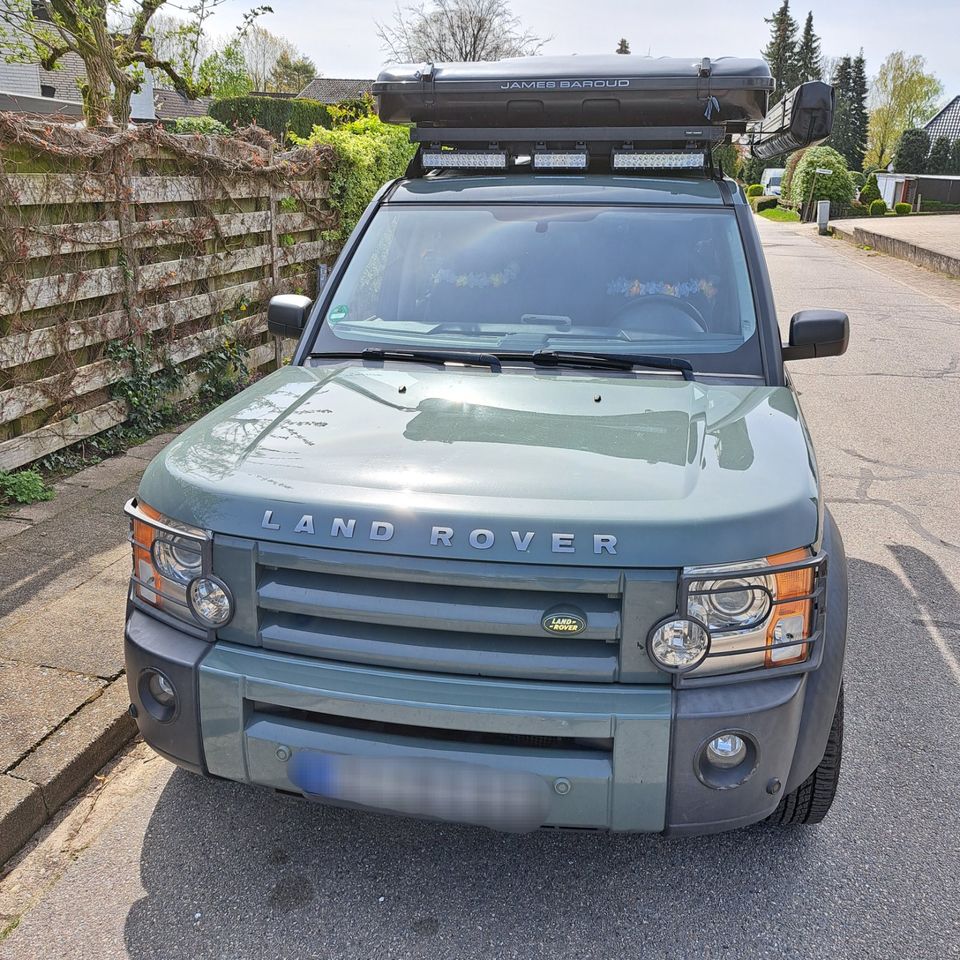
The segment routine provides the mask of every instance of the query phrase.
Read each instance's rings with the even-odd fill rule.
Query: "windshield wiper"
[[[356,359],[382,361],[416,362],[441,365],[449,363],[488,367],[492,370],[499,372],[501,368],[500,358],[493,354],[475,352],[408,350],[394,350],[379,348],[367,348],[359,352],[311,352],[309,358],[328,359]]]
[[[602,354],[548,350],[542,349],[529,354],[497,354],[502,360],[527,360],[539,366],[563,366],[608,369],[630,370],[636,367],[673,370],[681,372],[684,379],[690,381],[694,380],[692,363],[684,359],[652,355]]]

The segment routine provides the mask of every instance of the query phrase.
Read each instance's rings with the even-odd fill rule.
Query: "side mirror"
[[[312,302],[308,297],[292,294],[276,295],[270,299],[267,312],[267,324],[269,332],[277,336],[298,339],[302,334]]]
[[[783,361],[841,355],[846,351],[849,339],[849,321],[846,314],[838,311],[822,309],[814,309],[797,312],[791,319],[789,337],[789,343],[782,346]]]

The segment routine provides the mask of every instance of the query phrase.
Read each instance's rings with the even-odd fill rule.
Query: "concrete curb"
[[[831,222],[830,225],[835,235],[858,246],[868,246],[877,251],[905,260],[934,271],[960,278],[960,258],[937,252],[907,241],[866,230],[860,227],[850,228],[839,222]]]
[[[125,676],[108,685],[99,696],[88,702],[6,773],[0,776],[0,866],[29,841],[35,832],[57,812],[136,732],[136,725],[127,712],[129,702]]]

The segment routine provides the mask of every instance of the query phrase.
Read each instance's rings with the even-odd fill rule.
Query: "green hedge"
[[[886,214],[887,210],[887,206],[884,200],[879,198],[872,201],[869,206],[869,214],[871,217],[876,216],[882,216]]]
[[[754,212],[758,212],[778,206],[779,202],[779,198],[775,196],[768,196],[762,195],[760,196],[753,196],[749,197],[748,201]]]
[[[897,202],[894,208],[896,214],[900,216],[912,214],[912,208],[911,204],[904,202]]]
[[[329,202],[338,215],[338,226],[326,234],[326,238],[340,246],[345,241],[377,190],[385,183],[403,175],[416,149],[409,139],[409,129],[405,126],[387,125],[373,115],[330,129],[315,127],[308,138],[292,137],[295,142],[302,145],[329,144],[334,150],[334,164],[329,176],[330,184]]]
[[[290,135],[302,138],[309,137],[315,126],[327,127],[331,126],[330,114],[326,106],[319,101],[299,98],[286,99],[282,98],[243,96],[215,101],[210,108],[210,116],[231,128],[242,128],[254,123],[267,130],[283,143]]]
[[[746,192],[747,197],[751,198],[763,195],[763,186],[757,182],[748,186]]]
[[[211,116],[192,116],[177,118],[171,121],[164,121],[163,126],[170,132],[177,134],[230,135],[230,129],[223,123]]]
[[[791,182],[789,199],[794,202],[804,204],[815,204],[820,200],[830,200],[832,211],[838,211],[851,203],[855,194],[855,188],[848,171],[845,159],[835,149],[825,146],[819,146],[807,149],[796,166]],[[818,175],[815,170],[825,168],[833,171],[828,175]]]

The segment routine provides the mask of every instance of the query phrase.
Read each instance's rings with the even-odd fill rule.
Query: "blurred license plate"
[[[441,759],[357,757],[302,751],[294,754],[289,763],[289,775],[292,782],[308,796],[355,804],[375,810],[453,822],[476,824],[514,832],[534,829],[545,823],[552,796],[544,780],[532,773],[499,769],[476,764]]]

